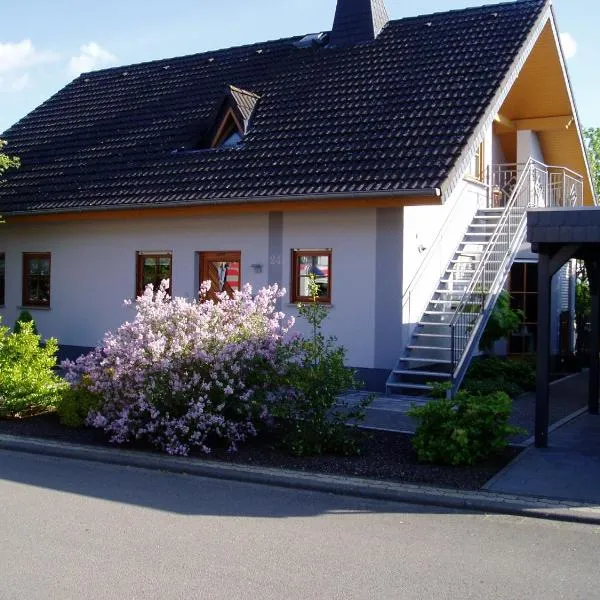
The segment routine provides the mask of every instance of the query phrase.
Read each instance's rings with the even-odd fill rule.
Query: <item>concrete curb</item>
[[[108,464],[244,482],[381,500],[491,513],[600,525],[600,507],[592,505],[550,499],[491,493],[484,491],[464,491],[375,480],[327,475],[253,466],[227,464],[203,460],[166,456],[135,451],[96,447],[34,438],[0,435],[0,449],[57,457],[98,462]]]

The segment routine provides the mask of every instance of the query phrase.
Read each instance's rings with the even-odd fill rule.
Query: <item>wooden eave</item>
[[[441,195],[416,195],[415,196],[379,197],[354,197],[331,199],[264,201],[236,203],[177,206],[162,207],[158,206],[118,209],[106,209],[25,214],[3,215],[7,224],[53,222],[81,222],[118,221],[147,218],[160,219],[187,217],[199,217],[219,215],[264,213],[276,211],[287,212],[327,211],[336,210],[386,208],[441,204]]]
[[[516,162],[515,152],[517,130],[530,130],[536,132],[547,164],[566,167],[584,176],[584,204],[592,206],[595,202],[594,187],[581,130],[564,58],[561,51],[553,13],[551,13],[545,25],[494,121],[494,132],[499,135],[507,162]]]

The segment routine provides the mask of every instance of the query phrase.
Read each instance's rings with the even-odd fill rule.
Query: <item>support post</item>
[[[591,354],[590,361],[588,410],[592,414],[599,414],[600,392],[600,285],[598,267],[597,261],[586,261],[586,267],[588,271],[588,275],[590,287],[591,307],[591,331],[590,350]]]
[[[548,444],[549,412],[549,364],[550,342],[550,294],[551,280],[550,259],[549,255],[540,253],[538,268],[538,336],[537,359],[536,405],[535,420],[535,446],[539,448],[546,448]]]

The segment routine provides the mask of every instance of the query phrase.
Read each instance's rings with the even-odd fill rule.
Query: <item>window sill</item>
[[[50,311],[52,307],[48,306],[33,306],[23,305],[21,306],[17,306],[18,311],[19,310],[24,310],[29,311],[33,310],[46,311]]]
[[[291,302],[286,305],[289,307],[293,307],[297,308],[298,304],[309,305],[307,304],[312,304],[312,302],[306,301],[299,301],[291,303]],[[334,308],[334,306],[336,306],[331,303],[319,302],[315,303],[320,306],[322,306],[329,309],[330,308]]]

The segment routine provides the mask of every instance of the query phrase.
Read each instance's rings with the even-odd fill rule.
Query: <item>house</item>
[[[451,379],[458,387],[498,294],[505,287],[513,262],[523,250],[526,210],[532,206],[595,205],[589,167],[550,1],[526,0],[389,21],[383,0],[339,0],[331,31],[83,74],[3,134],[24,165],[0,186],[0,212],[6,219],[0,242],[4,288],[1,317],[10,324],[24,307],[32,312],[41,332],[76,350],[97,344],[105,333],[132,316],[122,299],[138,295],[145,285],[169,277],[173,295],[197,297],[200,281],[210,278],[219,289],[234,290],[247,281],[256,288],[276,282],[289,290],[281,308],[290,314],[307,295],[306,276],[316,274],[322,302],[331,308],[327,327],[346,348],[348,364],[360,369],[370,387],[400,394],[427,391],[429,379]]]

